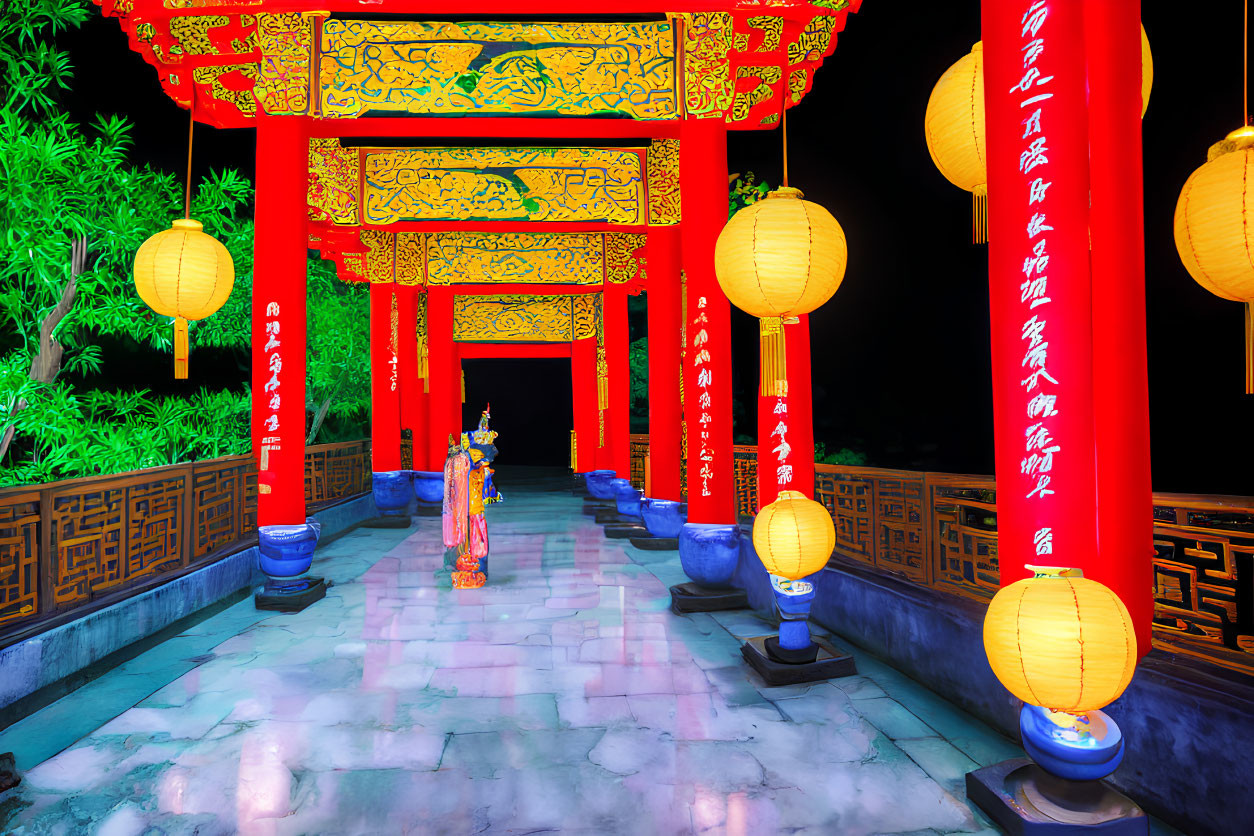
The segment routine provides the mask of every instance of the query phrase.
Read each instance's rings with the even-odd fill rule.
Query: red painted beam
[[[325,119],[311,120],[310,134],[315,137],[377,137],[420,138],[424,141],[454,138],[499,138],[544,140],[559,137],[566,139],[645,139],[678,137],[682,120],[644,120],[571,117],[553,118],[452,116],[448,117],[365,117],[354,119]]]
[[[459,356],[463,359],[517,359],[540,358],[570,358],[572,355],[570,342],[559,343],[459,343]]]

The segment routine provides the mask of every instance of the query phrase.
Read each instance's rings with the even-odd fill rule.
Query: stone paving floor
[[[482,591],[451,590],[436,519],[418,518],[408,532],[360,529],[317,551],[315,570],[335,582],[326,599],[298,614],[261,613],[246,599],[166,641],[0,733],[0,751],[15,750],[24,783],[0,801],[2,833],[201,834],[595,833],[599,834],[996,833],[964,800],[963,775],[975,767],[1022,754],[1003,737],[872,657],[857,655],[860,675],[818,684],[770,688],[757,679],[739,657],[740,639],[773,632],[773,626],[746,612],[678,617],[668,611],[667,585],[684,580],[676,552],[641,552],[624,540],[607,540],[562,483],[512,484],[506,467],[499,478],[508,501],[490,508],[490,582]]]

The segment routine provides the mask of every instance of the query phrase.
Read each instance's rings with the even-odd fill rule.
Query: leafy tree
[[[865,466],[868,459],[864,453],[846,448],[828,453],[824,442],[815,442],[814,462],[837,465],[856,466]]]

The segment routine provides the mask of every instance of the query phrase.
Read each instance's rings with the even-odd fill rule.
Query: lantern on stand
[[[1076,569],[1026,566],[1034,575],[1002,588],[991,601],[984,620],[983,639],[990,666],[1002,685],[1024,703],[1020,712],[1020,728],[1023,746],[1032,759],[1011,760],[967,774],[967,796],[994,815],[1006,805],[996,797],[1014,787],[1019,818],[1039,823],[1102,823],[1113,811],[1129,829],[1109,832],[1147,832],[1143,811],[1099,781],[1118,767],[1124,755],[1123,737],[1115,721],[1101,709],[1118,699],[1131,681],[1137,660],[1135,631],[1128,610],[1115,593]]]
[[[987,184],[983,57],[982,42],[977,42],[968,53],[947,69],[936,83],[929,98],[924,119],[925,139],[929,153],[936,167],[951,183],[973,194],[972,228],[973,243],[985,243],[987,239]],[[1146,111],[1152,85],[1153,65],[1148,39],[1142,26],[1141,32],[1142,86],[1142,117]]]
[[[224,245],[203,231],[202,223],[190,218],[191,151],[191,131],[189,127],[188,171],[185,195],[185,217],[174,221],[170,229],[154,234],[140,246],[134,261],[134,279],[138,295],[156,314],[174,317],[174,366],[176,379],[187,379],[189,363],[188,321],[206,318],[219,310],[229,297],[234,283],[233,260]]]

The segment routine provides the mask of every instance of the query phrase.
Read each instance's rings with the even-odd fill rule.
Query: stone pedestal
[[[1144,836],[1149,833],[1149,819],[1137,804],[1102,781],[1069,781],[1051,776],[1028,758],[1009,760],[966,774],[966,795],[1010,836],[1087,836],[1092,833],[1107,836]]]
[[[855,663],[852,656],[821,638],[811,639],[816,651],[811,661],[788,661],[795,656],[786,652],[781,653],[777,646],[778,639],[774,636],[749,638],[742,646],[742,655],[769,686],[803,683],[857,674]]]

